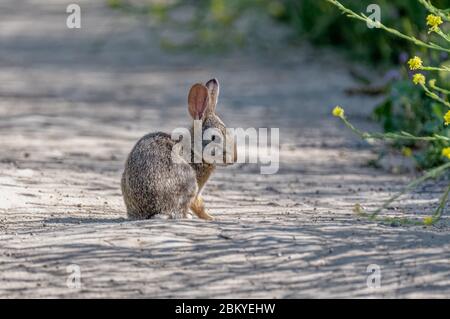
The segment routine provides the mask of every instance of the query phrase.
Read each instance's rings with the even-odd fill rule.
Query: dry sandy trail
[[[362,127],[372,126],[365,118],[376,101],[368,98],[346,96],[342,90],[355,84],[349,74],[347,62],[325,52],[303,48],[208,56],[183,52],[168,54],[158,47],[158,38],[144,23],[106,8],[101,1],[77,1],[83,9],[82,30],[65,29],[65,1],[24,1],[2,0],[0,9],[0,298],[29,297],[250,297],[281,298],[304,297],[450,297],[450,236],[447,217],[436,227],[393,227],[356,219],[351,210],[355,202],[373,208],[412,177],[393,175],[368,167],[367,160],[373,157],[370,147],[360,141],[329,115],[332,105],[341,104],[353,120]],[[231,127],[280,127],[280,171],[273,175],[260,175],[258,165],[242,165],[216,171],[205,192],[207,203],[218,221],[172,220],[127,221],[120,191],[120,175],[125,157],[137,139],[147,132],[189,125],[185,97],[191,84],[212,77],[218,77],[222,85],[219,112]],[[400,202],[397,214],[426,214],[434,205],[439,189],[426,185]],[[370,263],[381,266],[381,288],[375,289],[366,287],[367,267]],[[66,287],[67,266],[74,264],[81,268],[81,289]]]

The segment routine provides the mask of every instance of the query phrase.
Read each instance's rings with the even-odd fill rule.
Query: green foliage
[[[313,1],[307,0],[283,0],[284,12],[280,19],[291,24],[302,38],[306,38],[316,44],[329,45],[340,48],[365,61],[384,63],[388,61],[396,63],[401,52],[413,53],[417,50],[411,42],[388,35],[369,28],[364,24],[349,23],[346,19],[343,19],[341,13],[328,3],[322,0]],[[367,5],[375,3],[381,7],[381,19],[383,23],[401,31],[407,35],[415,35],[421,37],[426,36],[425,18],[428,12],[417,0],[379,0],[375,2],[371,0],[359,0],[357,1],[346,1],[346,5],[356,12],[366,13]],[[435,0],[434,4],[439,7],[450,7],[450,0]]]
[[[257,11],[260,17],[269,16],[292,26],[300,39],[306,39],[317,45],[329,45],[343,50],[362,60],[376,63],[397,62],[400,52],[415,53],[413,44],[405,40],[385,35],[362,24],[348,24],[340,13],[325,0],[178,0],[156,1],[106,0],[108,5],[113,8],[135,13],[145,14],[158,21],[178,25],[180,29],[191,31],[195,34],[186,45],[203,50],[213,49],[220,50],[235,46],[241,46],[253,36],[242,25],[241,20],[252,11]],[[425,18],[427,13],[426,9],[416,0],[364,0],[350,1],[346,2],[353,11],[366,13],[366,9],[369,4],[376,3],[382,8],[381,16],[383,23],[400,30],[407,35],[417,35],[421,38],[426,36]],[[189,6],[194,8],[195,12],[192,18],[186,23],[181,23],[175,19],[170,19],[170,12],[178,8]],[[434,0],[433,4],[439,7],[450,7],[450,0]],[[172,47],[169,39],[163,39],[164,44],[168,47]]]
[[[443,136],[450,137],[450,131],[443,123],[442,119],[448,108],[442,104],[428,98],[423,91],[418,89],[410,80],[403,80],[392,84],[390,91],[384,102],[379,105],[374,111],[375,119],[381,123],[385,132],[399,132],[404,131],[416,136],[431,136],[435,134]],[[412,140],[403,140],[399,141],[395,141],[394,145],[400,149],[404,147],[408,147],[413,149],[413,155],[419,167],[424,168],[429,168],[434,167],[443,163],[443,158],[440,151],[447,145],[442,140],[438,140],[425,143]]]
[[[392,141],[397,144],[402,143],[410,143],[415,146],[419,143],[429,143],[424,152],[415,155],[419,162],[426,167],[434,167],[421,177],[412,181],[400,192],[392,197],[370,215],[363,211],[357,211],[376,220],[378,214],[405,193],[413,189],[428,179],[435,179],[449,173],[450,165],[450,140],[447,129],[444,125],[450,125],[450,108],[448,84],[447,76],[450,70],[447,66],[447,62],[433,61],[436,57],[436,53],[449,55],[450,49],[450,35],[447,28],[450,21],[449,8],[436,8],[429,0],[417,0],[430,14],[425,18],[429,36],[422,40],[416,35],[409,35],[380,21],[377,22],[379,29],[406,41],[429,52],[427,61],[417,55],[408,61],[408,66],[413,76],[414,88],[410,83],[402,81],[393,84],[390,94],[385,102],[375,110],[375,115],[384,125],[385,133],[371,133],[361,131],[348,121],[343,110],[340,106],[336,106],[332,113],[343,121],[347,127],[364,139],[374,139]],[[440,220],[450,193],[450,185],[448,185],[433,215],[425,217],[421,223],[427,226],[432,225]],[[338,0],[325,0],[330,4],[338,8],[340,12],[351,18],[367,23],[371,20],[365,15],[348,8]],[[436,35],[438,36],[439,44],[431,37]],[[409,149],[404,154],[413,154]],[[444,84],[437,84],[438,80]],[[427,82],[427,77],[432,79]]]

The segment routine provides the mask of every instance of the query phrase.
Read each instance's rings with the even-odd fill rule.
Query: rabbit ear
[[[208,88],[210,98],[209,99],[209,107],[212,112],[214,112],[218,101],[219,91],[219,83],[217,79],[215,78],[213,78],[206,83],[206,87]]]
[[[209,97],[208,90],[203,84],[197,83],[191,87],[188,97],[188,106],[189,112],[193,119],[196,120],[202,119],[203,116],[208,105]]]

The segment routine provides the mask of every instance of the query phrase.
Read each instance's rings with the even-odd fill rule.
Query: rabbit
[[[127,158],[121,181],[121,188],[129,219],[149,219],[160,213],[169,217],[167,218],[189,217],[189,209],[200,219],[209,220],[215,219],[206,210],[201,194],[209,178],[219,163],[204,160],[202,155],[201,161],[193,162],[194,150],[188,156],[192,160],[188,161],[180,156],[173,158],[172,151],[177,141],[173,140],[169,134],[157,132],[145,135],[136,144]],[[205,85],[198,83],[191,87],[188,97],[188,110],[193,120],[200,120],[202,133],[209,128],[216,129],[230,146],[224,152],[224,165],[233,164],[237,158],[236,146],[234,136],[227,132],[225,125],[215,112],[219,93],[219,83],[217,79],[211,79]],[[190,130],[191,136],[191,146],[194,142],[194,121]],[[202,152],[206,145],[202,142]],[[214,140],[217,136],[212,136],[210,140]]]

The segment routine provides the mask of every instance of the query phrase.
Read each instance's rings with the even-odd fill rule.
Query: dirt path
[[[373,208],[402,186],[411,177],[391,175],[367,166],[367,159],[374,157],[369,147],[350,134],[329,112],[333,105],[340,103],[359,126],[372,126],[365,120],[376,100],[346,96],[342,91],[354,84],[345,61],[325,52],[303,48],[255,53],[205,56],[188,53],[168,54],[158,48],[158,38],[141,22],[104,7],[100,1],[77,1],[83,9],[82,30],[65,29],[65,4],[55,1],[21,1],[5,0],[0,8],[0,297],[269,297],[450,297],[450,236],[447,217],[435,228],[390,227],[356,219],[351,210],[355,202]],[[146,132],[189,125],[185,103],[188,89],[192,83],[214,77],[221,79],[222,91],[219,108],[226,123],[234,127],[280,127],[281,143],[280,171],[273,175],[261,175],[256,165],[243,165],[217,171],[206,190],[206,199],[211,211],[220,220],[212,222],[190,220],[130,222],[126,220],[119,182],[124,159],[136,140]],[[405,198],[395,213],[424,215],[433,207],[438,190],[426,185],[414,195]],[[368,264],[381,266],[381,287],[377,289],[366,287]],[[79,265],[81,272],[81,289],[67,288],[68,265]]]

